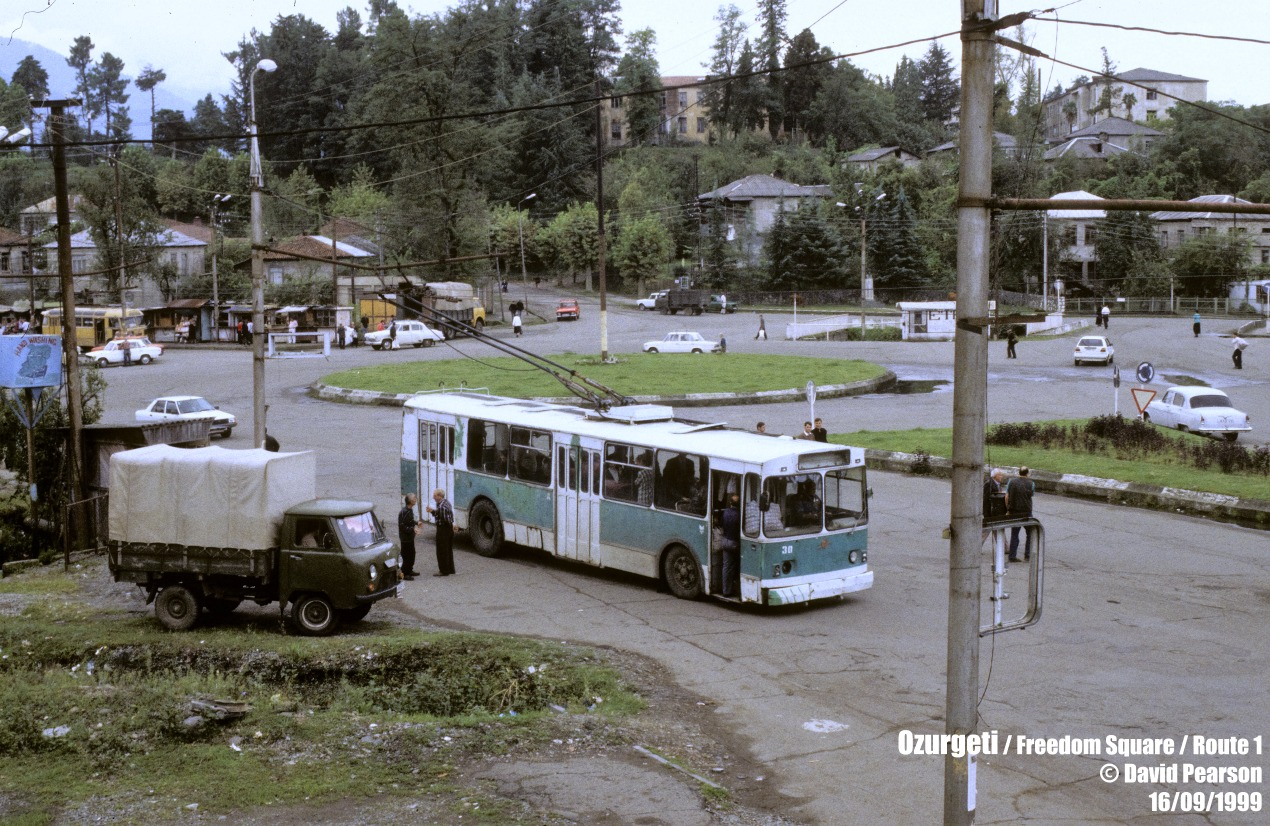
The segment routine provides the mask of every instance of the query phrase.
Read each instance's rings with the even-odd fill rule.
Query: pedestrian
[[[1232,361],[1235,369],[1242,369],[1243,364],[1243,351],[1247,346],[1247,342],[1237,334],[1232,341],[1233,346],[1232,353]]]
[[[401,550],[401,568],[403,577],[408,580],[412,580],[418,575],[415,569],[416,547],[416,538],[420,531],[420,522],[416,517],[415,507],[417,503],[417,496],[411,492],[404,496],[404,505],[398,516],[398,525]]]
[[[1094,316],[1095,325],[1098,327],[1102,327],[1102,316],[1100,311],[1096,306]]]
[[[1011,326],[1007,333],[1007,358],[1013,359],[1017,358],[1016,351],[1016,347],[1018,339],[1015,329]]]
[[[436,552],[439,571],[434,576],[447,576],[456,574],[453,557],[453,533],[454,515],[452,505],[446,498],[444,490],[438,488],[433,493],[433,497],[436,507],[427,506],[426,511],[433,516],[436,524]]]
[[[721,335],[720,338],[720,353],[727,353],[727,344],[725,336]]]
[[[827,443],[827,430],[823,427],[823,422],[821,418],[815,418],[812,431],[815,441]]]
[[[720,545],[722,557],[722,596],[734,598],[739,594],[739,566],[741,519],[738,494],[730,494],[728,504],[721,515],[721,541]]]
[[[263,449],[269,452],[279,452],[280,446],[278,440],[266,431],[264,439]]]
[[[764,421],[760,421],[756,423],[756,432],[760,434],[767,434],[766,425]]]
[[[239,345],[245,343],[245,329],[243,321],[239,320],[236,326],[236,341]]]
[[[364,342],[365,336],[369,333],[368,320],[364,316],[361,320],[361,327],[360,334],[358,338],[360,342]]]
[[[395,319],[389,324],[389,350],[396,349],[397,327]]]
[[[346,341],[346,326],[341,322],[337,328],[337,338],[338,348],[342,350],[345,349]]]
[[[521,316],[517,311],[513,316],[512,322],[513,332],[515,337],[520,337],[523,333],[523,324]]]
[[[794,438],[805,440],[815,441],[816,439],[813,430],[812,422],[808,421],[803,424],[803,431]]]
[[[298,321],[293,315],[288,322],[288,343],[294,344],[296,341],[296,334],[298,327]]]
[[[1005,472],[1000,469],[994,469],[985,481],[983,489],[983,518],[985,523],[998,521],[1004,517],[1006,512],[1005,505]]]
[[[1201,315],[1197,310],[1192,317],[1194,337],[1199,338],[1201,331]]]
[[[1031,518],[1035,485],[1034,481],[1029,478],[1029,467],[1023,466],[1019,468],[1018,476],[1010,480],[1005,487],[1005,507],[1008,518],[1013,519]],[[1008,558],[1009,562],[1019,562],[1017,554],[1021,526],[1015,526],[1011,530]],[[1030,533],[1025,538],[1024,560],[1030,560]]]
[[[246,323],[246,335],[245,340],[247,345],[251,346],[254,345],[254,337],[255,333],[254,328],[254,321],[249,319]]]
[[[756,333],[755,340],[767,340],[767,332],[766,332],[764,316],[760,313],[759,318],[759,325],[758,330]]]
[[[1104,330],[1109,329],[1109,321],[1111,312],[1108,305],[1104,304],[1101,310],[1102,326]]]

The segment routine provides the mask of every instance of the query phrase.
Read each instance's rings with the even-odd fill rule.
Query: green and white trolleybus
[[[767,435],[677,418],[671,408],[658,405],[625,405],[600,412],[579,407],[460,391],[416,394],[404,404],[400,482],[403,494],[447,490],[454,505],[456,528],[466,529],[477,552],[494,557],[507,542],[551,552],[558,557],[662,579],[676,597],[695,598],[703,594],[763,605],[798,604],[869,589],[874,575],[867,565],[868,491],[863,449]],[[739,582],[725,583],[722,515],[734,495],[740,523]]]

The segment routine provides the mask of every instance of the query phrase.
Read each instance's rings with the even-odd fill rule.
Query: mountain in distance
[[[55,99],[73,98],[76,85],[75,71],[68,64],[69,44],[66,54],[59,54],[43,46],[21,40],[15,39],[0,48],[0,77],[9,82],[21,61],[28,55],[33,56],[48,74],[50,95]],[[165,81],[154,88],[156,109],[170,109],[184,112],[188,118],[192,117],[194,104],[207,94],[175,88]],[[126,92],[130,95],[127,105],[133,124],[131,130],[135,138],[145,140],[150,138],[150,94],[130,84]],[[123,75],[133,80],[145,69],[144,64],[140,66],[125,65]],[[220,93],[212,91],[216,100],[220,102]]]

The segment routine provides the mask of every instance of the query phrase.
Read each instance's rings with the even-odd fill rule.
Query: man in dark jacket
[[[1019,474],[1007,483],[1005,491],[1005,504],[1008,518],[1013,519],[1031,518],[1032,513],[1035,484],[1029,477],[1029,468],[1024,466],[1019,468]],[[1009,561],[1018,562],[1017,552],[1021,527],[1012,527],[1008,556]],[[1025,560],[1030,559],[1030,535],[1025,537]]]
[[[417,501],[416,494],[410,493],[404,497],[404,506],[398,516],[398,525],[401,548],[401,567],[403,575],[406,579],[414,579],[418,573],[414,569],[416,553],[415,540],[419,530],[419,521],[416,516],[415,508]]]

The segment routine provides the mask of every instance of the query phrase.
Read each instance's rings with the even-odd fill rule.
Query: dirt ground
[[[544,746],[517,747],[499,756],[464,751],[445,780],[450,792],[413,794],[399,790],[375,796],[309,805],[280,806],[223,814],[200,811],[198,805],[165,797],[124,795],[94,799],[58,814],[54,824],[180,823],[229,822],[259,826],[288,826],[292,824],[452,824],[461,822],[596,826],[796,826],[778,813],[792,803],[773,791],[777,785],[748,759],[745,740],[719,728],[707,702],[674,684],[660,664],[628,652],[610,649],[603,653],[647,703],[647,709],[634,717],[614,719],[560,717],[556,722],[559,733]],[[153,616],[137,587],[112,582],[101,557],[79,559],[71,573],[82,586],[76,598],[97,607]],[[378,619],[425,630],[444,630],[396,600],[381,604]],[[0,595],[0,616],[19,613],[32,596]],[[26,807],[0,790],[0,820],[22,815]],[[257,612],[262,623],[277,617],[276,606],[239,609],[244,613]],[[658,759],[656,754],[673,756],[680,769]],[[61,575],[45,568],[21,576]]]

